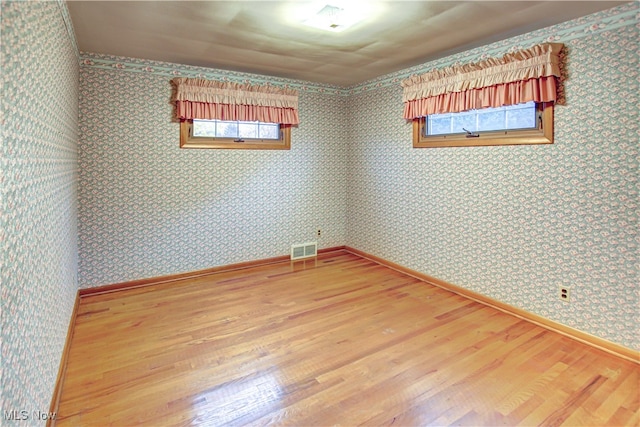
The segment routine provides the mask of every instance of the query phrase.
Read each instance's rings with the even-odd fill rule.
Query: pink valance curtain
[[[559,43],[545,43],[498,58],[493,58],[474,63],[453,66],[432,71],[425,74],[412,76],[403,82],[404,119],[412,119],[432,114],[462,111],[522,103],[530,101],[543,102],[551,102],[556,100],[557,85],[556,78],[560,76],[559,53],[564,44]]]
[[[191,78],[174,78],[172,81],[176,87],[174,98],[177,116],[181,121],[193,119],[256,121],[278,123],[288,125],[294,125],[299,123],[298,110],[298,92],[292,89],[275,87],[268,85],[257,85],[233,83]]]

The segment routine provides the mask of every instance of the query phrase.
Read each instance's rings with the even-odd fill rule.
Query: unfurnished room
[[[2,299],[1,400],[2,426],[364,426],[640,426],[640,313],[638,203],[640,128],[640,3],[619,1],[78,1],[1,1],[2,61],[0,267]]]

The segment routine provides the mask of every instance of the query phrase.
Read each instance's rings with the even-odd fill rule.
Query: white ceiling
[[[300,23],[314,8],[324,5],[354,4],[357,0],[297,1],[71,1],[68,5],[81,51],[262,74],[344,86],[350,86],[392,72],[486,44],[528,32],[625,3],[620,1],[361,1],[358,6],[366,20],[340,33],[328,32],[305,26]]]

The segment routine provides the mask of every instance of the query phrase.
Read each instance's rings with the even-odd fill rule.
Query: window
[[[413,144],[414,148],[435,147],[448,147],[498,145],[541,144],[553,144],[553,102],[543,103],[528,102],[522,104],[453,113],[437,114],[413,119]]]
[[[500,58],[487,58],[475,63],[457,64],[418,75],[413,75],[402,81],[404,110],[403,117],[413,122],[413,147],[477,146],[484,145],[553,144],[553,118],[554,104],[558,99],[561,70],[561,54],[563,43],[542,43],[523,50],[507,53]]]
[[[239,121],[205,120],[194,119],[181,122],[180,148],[210,148],[233,149],[290,149],[290,133],[291,127],[274,123],[269,123],[254,121]]]
[[[298,107],[298,91],[285,87],[281,87],[269,84],[257,85],[224,81],[177,77],[170,81],[175,87],[171,100],[175,105],[175,116],[180,122],[180,148],[259,149],[290,150],[291,126],[299,124]]]

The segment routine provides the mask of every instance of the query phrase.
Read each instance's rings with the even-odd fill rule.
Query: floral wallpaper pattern
[[[81,287],[90,287],[289,254],[291,244],[318,240],[319,248],[343,245],[345,240],[346,187],[346,122],[344,116],[346,97],[316,90],[300,92],[299,104],[301,124],[292,130],[292,150],[204,150],[179,148],[179,123],[173,119],[170,77],[150,72],[128,72],[119,67],[107,69],[83,65],[80,75],[80,90],[79,279]],[[104,56],[83,54],[83,64],[90,60],[97,64]],[[170,64],[148,63],[152,69],[169,68]]]
[[[28,411],[28,425],[42,425],[33,412],[48,410],[79,281],[87,287],[286,254],[291,243],[318,239],[320,248],[346,244],[631,348],[639,349],[638,228],[638,63],[639,7],[633,3],[394,73],[348,88],[79,52],[65,2],[1,2],[3,79],[0,223],[2,315],[1,411]],[[412,150],[409,127],[401,118],[401,79],[437,67],[496,55],[547,40],[566,43],[565,105],[556,108],[556,143],[550,146],[457,148]],[[171,118],[169,78],[176,75],[270,82],[300,89],[302,125],[293,132],[293,149],[288,152],[244,152],[178,149],[178,126]],[[557,285],[572,287],[571,303],[562,303],[557,297]]]
[[[1,6],[2,66],[2,145],[0,165],[1,200],[0,221],[2,304],[2,401],[0,405],[4,425],[6,413],[16,410],[23,425],[45,424],[43,417],[36,418],[37,411],[48,412],[77,290],[77,176],[78,92],[78,55],[72,30],[66,17],[66,4],[57,2],[3,2]]]
[[[565,103],[555,108],[555,141],[554,145],[411,149],[411,125],[402,120],[402,90],[399,84],[389,85],[396,77],[386,76],[378,87],[368,82],[366,90],[354,90],[348,102],[350,122],[359,124],[360,131],[350,137],[347,238],[348,245],[583,331],[639,350],[640,300],[638,282],[638,203],[639,139],[638,2],[595,15],[463,53],[415,68],[416,72],[493,53],[533,45],[543,37],[566,43]],[[571,288],[571,302],[562,302],[558,296],[558,285]]]
[[[636,329],[640,320],[637,278],[638,4],[630,4],[400,71],[350,88],[339,88],[273,77],[273,83],[301,90],[301,126],[294,130],[292,152],[191,151],[178,149],[178,126],[171,118],[169,78],[180,75],[262,82],[269,77],[81,52],[81,114],[79,232],[81,287],[89,287],[286,254],[290,244],[316,239],[314,230],[321,228],[320,248],[346,244],[628,347],[640,348]],[[549,146],[487,147],[428,149],[411,149],[411,126],[403,120],[400,81],[408,75],[452,64],[498,55],[549,40],[566,43],[565,103],[556,108],[556,144]],[[557,295],[559,285],[571,287],[571,303],[561,302]]]

